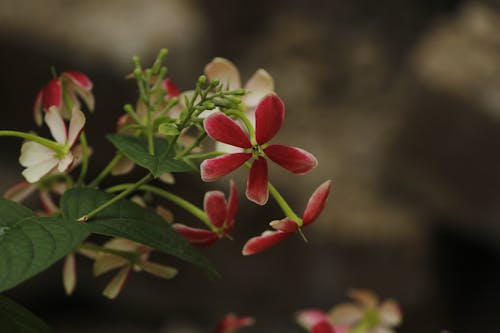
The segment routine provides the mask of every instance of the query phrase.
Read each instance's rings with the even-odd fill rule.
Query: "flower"
[[[298,312],[296,316],[297,322],[311,333],[347,333],[349,329],[347,326],[333,325],[328,318],[328,314],[321,310],[317,309],[306,309]]]
[[[233,333],[243,327],[248,327],[253,325],[256,321],[251,317],[238,317],[232,313],[228,313],[218,324],[215,333]]]
[[[398,304],[394,300],[388,299],[381,303],[376,295],[372,292],[368,290],[351,290],[348,294],[354,301],[354,303],[346,303],[335,306],[329,313],[329,320],[335,325],[346,325],[352,327],[359,325],[364,325],[366,333],[394,333],[393,327],[400,325],[402,321],[402,315]]]
[[[179,223],[173,224],[173,229],[181,235],[192,244],[201,247],[206,247],[211,245],[221,238],[228,235],[233,230],[234,224],[234,220],[238,207],[238,199],[236,187],[232,180],[230,183],[230,193],[228,201],[227,203],[225,199],[224,193],[220,191],[210,191],[205,194],[204,201],[204,210],[212,227],[211,230],[195,228],[192,228]]]
[[[80,109],[81,106],[79,100],[81,98],[89,110],[93,112],[95,105],[95,101],[92,92],[93,83],[84,73],[72,70],[63,72],[60,76],[49,81],[38,93],[34,103],[33,112],[36,123],[40,126],[42,125],[42,111],[48,112],[51,106],[55,106],[61,113],[65,119],[70,119],[73,109]]]
[[[281,220],[273,221],[269,224],[276,230],[272,231],[266,231],[260,236],[254,237],[247,241],[243,249],[243,255],[253,255],[275,245],[295,233],[299,227],[298,223],[287,217]],[[319,186],[312,195],[309,200],[302,218],[302,226],[307,226],[313,223],[321,213],[325,206],[331,187],[331,181],[329,180]]]
[[[19,159],[20,164],[26,168],[22,173],[28,182],[33,183],[38,181],[42,177],[56,168],[60,172],[64,172],[70,167],[74,160],[74,156],[71,151],[71,149],[79,137],[81,131],[85,123],[85,117],[81,111],[77,109],[73,110],[68,131],[64,121],[59,111],[55,106],[51,106],[45,116],[45,121],[52,135],[56,142],[47,140],[53,147],[53,149],[39,143],[32,141],[28,141],[23,144],[21,148],[21,155]]]
[[[255,137],[250,138],[237,123],[225,114],[218,112],[205,119],[204,126],[207,133],[214,140],[244,149],[243,152],[232,153],[203,161],[201,165],[201,176],[204,181],[212,181],[231,172],[245,163],[249,159],[253,158],[247,185],[246,195],[248,199],[260,205],[264,205],[268,199],[268,171],[266,157],[295,174],[304,174],[317,166],[317,160],[313,155],[299,148],[275,144],[271,145],[267,144],[280,129],[284,119],[284,106],[282,100],[275,94],[269,94],[258,105],[255,113],[256,117]]]

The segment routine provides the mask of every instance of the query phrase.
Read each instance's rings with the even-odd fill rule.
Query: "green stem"
[[[184,199],[172,193],[154,186],[150,185],[141,185],[138,190],[150,192],[160,196],[174,203],[180,207],[184,209],[199,219],[213,231],[217,232],[217,228],[211,223],[207,216],[205,212],[191,203]],[[136,184],[121,184],[107,189],[107,192],[117,192],[127,189]]]
[[[195,148],[200,145],[202,141],[206,138],[207,134],[205,131],[201,133],[191,145],[186,148],[176,156],[177,160],[179,158],[181,158],[188,154]]]
[[[101,181],[107,177],[107,176],[119,162],[123,157],[123,153],[117,153],[115,156],[101,172],[89,185],[89,187],[97,187]]]
[[[115,203],[129,194],[148,182],[154,178],[152,174],[148,172],[148,174],[130,187],[114,197],[95,209],[79,218],[78,221],[81,222],[85,222],[94,216]]]
[[[29,133],[7,130],[0,130],[0,136],[8,136],[17,137],[33,141],[53,150],[59,153],[63,153],[65,149],[65,146],[58,143],[54,141],[46,139],[36,135]]]
[[[193,160],[204,160],[210,158],[212,158],[228,154],[224,152],[212,151],[214,152],[210,152],[199,154],[193,154],[186,157],[186,159]]]
[[[80,172],[79,177],[76,184],[79,186],[83,184],[85,176],[88,170],[88,156],[89,158],[88,151],[88,145],[86,135],[84,131],[82,131],[80,136],[80,140],[82,147],[82,164]]]
[[[283,212],[284,212],[286,216],[296,222],[301,227],[303,223],[301,218],[298,217],[283,197],[277,190],[270,182],[268,182],[268,186],[269,190],[270,193],[281,208]]]

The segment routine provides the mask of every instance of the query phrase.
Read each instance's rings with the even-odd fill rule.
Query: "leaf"
[[[206,270],[213,275],[219,275],[208,260],[196,249],[177,233],[160,217],[151,210],[145,209],[128,200],[121,200],[90,219],[86,224],[90,232],[108,236],[124,238],[140,243],[167,254],[175,256]],[[98,190],[83,188],[74,188],[67,191],[61,199],[61,208],[64,218],[76,220],[111,199],[112,195]]]
[[[147,142],[143,139],[125,135],[115,134],[108,134],[107,137],[115,147],[125,154],[128,158],[137,164],[147,169],[156,177],[157,177],[166,172],[188,172],[197,171],[196,167],[182,160],[178,160],[174,159],[174,153],[173,149],[167,156],[165,154],[170,142],[163,138],[154,138],[155,155],[151,155],[149,152]]]
[[[56,217],[48,217],[42,218],[38,217],[26,207],[5,199],[0,199],[0,292],[12,288],[27,279],[44,270],[70,252],[83,241],[87,235],[86,226],[80,223],[72,222]]]
[[[17,333],[52,333],[53,331],[50,327],[28,310],[22,306],[2,295],[0,295],[0,327],[2,332]]]

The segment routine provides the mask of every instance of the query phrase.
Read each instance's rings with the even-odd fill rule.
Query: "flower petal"
[[[309,200],[306,208],[303,215],[303,225],[305,226],[310,224],[316,220],[321,213],[325,206],[331,187],[331,181],[329,180],[319,186],[312,195]]]
[[[127,265],[128,261],[122,257],[111,254],[104,253],[100,253],[97,258],[94,262],[93,269],[93,273],[96,277],[108,272],[114,269]]]
[[[285,218],[281,220],[277,220],[270,222],[270,225],[273,229],[292,233],[296,232],[298,230],[298,226],[297,222],[294,221],[289,218]]]
[[[328,315],[331,322],[336,325],[348,325],[348,326],[356,324],[364,315],[363,310],[357,305],[350,303],[343,303],[334,307],[330,311]]]
[[[7,189],[3,196],[7,199],[11,200],[15,202],[21,202],[23,201],[33,193],[36,191],[37,187],[35,184],[28,183],[28,182],[24,180],[12,186],[11,188]]]
[[[316,324],[311,328],[310,333],[336,333],[336,331],[332,325],[327,321],[321,321]]]
[[[71,295],[73,292],[75,288],[76,284],[76,264],[75,257],[74,253],[69,253],[65,258],[63,266],[63,284],[65,291],[67,295]]]
[[[175,231],[185,238],[187,241],[196,246],[203,247],[207,247],[211,245],[219,239],[219,235],[212,231],[204,229],[193,228],[177,223],[172,225]]]
[[[318,163],[316,158],[311,154],[304,150],[296,147],[281,145],[270,145],[264,149],[265,154],[274,162],[293,173],[298,174],[304,174],[308,172],[312,169],[316,167]]]
[[[72,83],[78,86],[87,90],[91,90],[93,86],[92,82],[87,75],[79,71],[71,70],[70,71],[66,71],[61,74],[61,76],[70,79]]]
[[[33,108],[33,113],[35,121],[38,126],[41,126],[43,122],[42,109],[42,104],[43,90],[40,90],[37,95],[35,101]]]
[[[251,148],[252,146],[247,134],[243,130],[236,122],[226,115],[220,112],[216,112],[204,120],[204,126],[207,133],[212,139],[238,147],[243,148]]]
[[[281,127],[284,120],[285,109],[282,100],[275,94],[270,94],[263,98],[258,105],[255,112],[256,122],[256,137],[257,143],[261,145],[268,142],[274,137]]]
[[[268,174],[267,161],[263,157],[258,157],[258,159],[253,162],[250,171],[247,183],[246,195],[248,199],[254,202],[259,205],[263,205],[267,203],[269,195],[268,188]]]
[[[222,227],[227,217],[227,204],[223,193],[219,191],[210,191],[205,194],[204,199],[204,209],[208,217],[212,224],[218,228]]]
[[[382,324],[386,326],[392,327],[400,325],[402,321],[402,314],[398,303],[393,300],[386,300],[380,305],[379,309],[379,313],[380,319]]]
[[[201,176],[202,180],[207,181],[213,181],[229,173],[242,165],[251,157],[251,153],[236,153],[234,154],[230,154],[210,159],[205,160],[201,163],[200,167],[201,171]]]
[[[171,79],[165,79],[163,82],[163,86],[164,88],[167,92],[167,97],[172,98],[172,97],[176,97],[180,95],[180,91],[179,89],[174,83]]]
[[[56,78],[51,80],[46,84],[42,90],[42,106],[45,111],[49,110],[50,107],[54,106],[59,109],[62,105],[62,87],[59,78]]]
[[[263,69],[258,69],[248,81],[244,87],[247,93],[244,97],[243,95],[242,101],[246,104],[248,108],[255,108],[258,104],[262,98],[263,98],[268,94],[273,92],[274,88],[274,80],[268,72]]]
[[[123,156],[113,168],[111,171],[112,176],[124,175],[129,173],[134,167],[135,165],[136,164],[126,157]]]
[[[229,90],[233,90],[241,88],[241,81],[239,72],[235,65],[230,61],[224,58],[216,57],[210,63],[206,65],[204,71],[206,75],[210,81],[218,80],[223,84],[223,88]]]
[[[225,316],[219,323],[214,333],[232,333],[243,327],[247,327],[253,325],[255,321],[252,317],[238,317],[231,313]]]
[[[51,158],[55,158],[54,156],[55,154],[53,150],[33,141],[28,141],[22,144],[21,150],[21,154],[19,160],[19,162],[22,166],[27,167],[37,164]]]
[[[130,267],[126,267],[122,268],[118,273],[110,282],[106,287],[102,294],[109,299],[113,299],[117,297],[123,288],[129,276],[130,271]]]
[[[52,106],[46,114],[45,117],[45,121],[50,130],[51,134],[58,143],[64,145],[66,142],[68,136],[66,126],[62,117],[59,111],[56,107]]]
[[[320,322],[329,320],[328,319],[327,315],[323,310],[317,309],[308,309],[300,311],[296,314],[296,319],[299,324],[300,325],[306,329],[310,329],[315,325]]]
[[[289,233],[280,231],[266,231],[260,236],[254,237],[247,241],[242,250],[242,254],[246,256],[255,254],[263,251],[270,247],[274,246],[288,237],[293,233]]]
[[[377,295],[373,292],[369,290],[365,289],[352,289],[347,293],[349,297],[356,301],[360,306],[367,308],[373,308],[377,307],[379,300]]]
[[[58,171],[62,173],[67,171],[70,167],[72,164],[74,160],[74,158],[71,152],[69,152],[69,153],[60,160],[59,159],[58,166]]]
[[[230,232],[232,231],[234,223],[234,219],[237,213],[238,208],[239,204],[239,200],[237,192],[236,186],[233,180],[231,180],[230,183],[230,193],[228,201],[227,212],[227,217],[225,231],[229,233]]]
[[[52,157],[51,157],[46,160],[36,164],[30,166],[23,171],[22,174],[28,182],[33,183],[37,182],[41,178],[52,170],[58,164],[58,160]]]
[[[68,143],[70,147],[74,145],[75,142],[78,138],[85,124],[86,120],[84,115],[83,112],[78,109],[74,109],[72,113],[72,116],[70,122],[68,137]]]
[[[139,263],[139,266],[145,271],[151,274],[161,278],[168,279],[174,278],[177,275],[178,271],[177,269],[169,266],[151,262],[147,261]]]

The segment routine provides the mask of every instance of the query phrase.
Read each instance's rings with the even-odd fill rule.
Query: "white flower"
[[[85,123],[85,116],[80,110],[76,109],[73,111],[68,130],[64,121],[60,113],[56,107],[51,107],[45,116],[45,122],[49,128],[52,135],[56,142],[53,142],[53,146],[59,149],[57,149],[32,141],[25,142],[22,146],[19,160],[20,164],[26,168],[22,173],[28,182],[32,183],[36,182],[45,175],[57,167],[58,172],[64,172],[70,167],[74,160],[71,148],[75,143]]]

